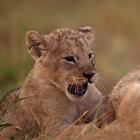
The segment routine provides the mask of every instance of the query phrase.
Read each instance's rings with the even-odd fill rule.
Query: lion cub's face
[[[66,28],[59,29],[47,35],[43,35],[35,31],[31,31],[27,33],[27,42],[28,50],[31,55],[36,61],[36,63],[42,66],[44,70],[43,70],[46,74],[48,80],[65,92],[70,99],[84,97],[85,94],[88,86],[88,83],[92,83],[95,81],[96,77],[95,67],[94,62],[94,54],[91,50],[90,47],[94,40],[94,33],[91,27],[84,27],[76,30],[72,29]]]

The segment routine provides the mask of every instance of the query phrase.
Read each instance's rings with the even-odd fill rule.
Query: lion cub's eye
[[[94,59],[93,58],[95,57],[95,54],[94,53],[90,53],[88,54],[90,61]]]
[[[74,64],[76,62],[74,57],[72,56],[67,56],[62,58],[69,63]]]

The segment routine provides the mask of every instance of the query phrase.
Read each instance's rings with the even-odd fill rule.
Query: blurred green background
[[[94,45],[94,49],[96,53],[96,61],[100,76],[99,87],[105,92],[109,92],[119,79],[126,73],[130,70],[135,67],[139,64],[140,52],[140,0],[0,0],[0,96],[3,96],[5,92],[12,88],[14,88],[21,84],[29,72],[32,67],[32,60],[28,55],[26,51],[25,42],[25,33],[30,30],[37,30],[43,33],[48,33],[53,30],[57,28],[64,27],[75,27],[87,25],[90,25],[94,27],[96,31],[96,41]]]

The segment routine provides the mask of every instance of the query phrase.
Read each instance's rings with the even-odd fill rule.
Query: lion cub
[[[99,103],[103,100],[103,96],[95,86],[95,82],[97,78],[96,68],[94,62],[94,54],[90,47],[94,41],[94,30],[90,27],[84,27],[77,29],[72,29],[66,28],[58,29],[54,31],[49,34],[43,35],[36,31],[29,31],[26,36],[26,41],[27,49],[29,53],[35,61],[35,63],[32,70],[26,79],[21,88],[6,96],[1,102],[0,106],[1,110],[0,112],[2,121],[13,125],[11,127],[12,131],[8,128],[3,129],[0,134],[1,138],[6,139],[10,135],[18,135],[25,136],[30,138],[38,137],[41,133],[45,131],[48,135],[57,135],[62,129],[76,121],[80,116],[82,112],[88,111],[88,117],[85,117],[84,121],[87,122],[93,119]],[[8,110],[4,111],[4,110],[10,103]],[[15,131],[18,129],[20,132]]]

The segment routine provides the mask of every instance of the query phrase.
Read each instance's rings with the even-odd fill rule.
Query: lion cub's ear
[[[26,44],[28,52],[35,61],[37,58],[38,58],[46,51],[47,47],[47,43],[45,39],[45,36],[36,31],[28,31],[26,34]]]
[[[93,28],[89,26],[84,26],[86,27],[82,27],[78,28],[78,31],[82,32],[87,40],[87,41],[89,45],[93,43],[95,39],[95,32]]]

